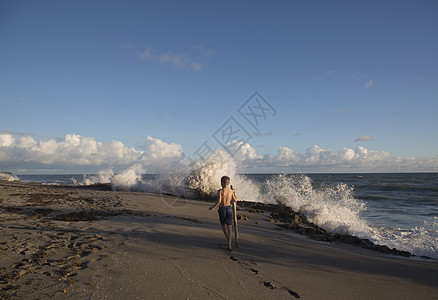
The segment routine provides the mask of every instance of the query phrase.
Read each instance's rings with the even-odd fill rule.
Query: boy
[[[229,187],[230,183],[230,178],[227,176],[223,176],[221,179],[221,183],[222,189],[218,190],[218,199],[217,203],[213,206],[209,208],[209,212],[213,210],[219,205],[219,209],[218,210],[220,222],[222,226],[223,231],[228,243],[228,250],[232,252],[231,243],[232,229],[233,211],[231,201],[237,202],[237,198],[235,192]]]

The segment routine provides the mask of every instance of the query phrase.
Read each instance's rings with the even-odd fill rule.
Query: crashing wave
[[[9,172],[0,172],[0,180],[9,181],[19,181],[19,178],[15,175]]]

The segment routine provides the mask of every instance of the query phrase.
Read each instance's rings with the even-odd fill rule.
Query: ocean
[[[438,173],[391,173],[373,174],[366,173],[362,174],[233,174],[231,178],[239,199],[269,203],[282,203],[305,215],[309,220],[329,231],[354,235],[363,238],[367,238],[377,244],[410,252],[418,256],[426,256],[438,259]],[[117,175],[109,171],[96,175],[21,175],[17,176],[20,181],[59,185],[81,185],[102,182],[111,182],[114,189],[160,193],[161,192],[190,197],[186,194],[187,190],[197,190],[214,195],[219,186],[218,175],[230,174],[229,169],[203,165],[196,170],[191,170],[190,174],[175,173],[148,175],[137,174],[133,169]]]

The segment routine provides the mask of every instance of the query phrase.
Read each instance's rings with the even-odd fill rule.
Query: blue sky
[[[212,136],[229,117],[233,117],[254,136],[248,143],[259,156],[277,155],[280,145],[302,154],[315,145],[332,152],[360,147],[379,153],[388,153],[395,161],[413,157],[418,160],[438,160],[438,58],[438,3],[433,1],[253,1],[88,1],[1,1],[0,6],[0,105],[0,133],[13,137],[14,141],[3,144],[3,159],[11,161],[11,153],[17,153],[18,139],[28,136],[38,143],[51,140],[62,141],[68,133],[104,143],[119,141],[128,148],[148,151],[146,136],[166,143],[180,145],[185,157],[193,157],[196,150],[206,141],[219,148]],[[237,113],[239,108],[257,90],[276,110],[278,114],[262,123],[259,134]],[[15,168],[0,158],[0,168],[18,170],[33,169],[32,165]]]

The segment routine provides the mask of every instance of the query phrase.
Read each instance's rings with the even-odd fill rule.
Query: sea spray
[[[15,175],[9,172],[0,172],[0,180],[9,181],[19,181],[19,178]]]
[[[189,188],[197,190],[203,194],[212,196],[216,194],[218,189],[220,186],[220,180],[222,176],[226,175],[233,178],[236,173],[236,165],[232,159],[226,161],[214,160],[209,160],[199,161],[194,164],[189,170],[188,176],[188,180]]]
[[[74,185],[85,185],[104,184],[109,183],[111,182],[111,178],[114,177],[114,172],[112,169],[109,169],[105,170],[99,171],[99,174],[97,176],[89,175],[83,175],[83,177],[81,181],[76,180],[75,178],[71,178],[72,181]]]
[[[139,164],[134,165],[123,171],[115,175],[112,169],[99,172],[99,176],[86,176],[80,181],[72,179],[73,183],[77,185],[89,185],[101,183],[111,183],[113,190],[118,190],[169,194],[177,197],[192,198],[216,199],[221,177],[225,175],[231,177],[232,184],[236,187],[239,199],[250,201],[261,201],[260,187],[245,176],[237,174],[237,164],[229,154],[225,151],[220,149],[215,152],[211,159],[194,162],[190,165],[182,165],[172,169],[163,167],[154,179],[146,179],[141,175],[145,173],[146,168]]]
[[[142,181],[141,180],[142,175],[145,171],[145,169],[141,164],[136,164],[125,170],[119,174],[115,175],[111,177],[111,183],[112,187],[116,190],[131,191],[137,191],[141,186]]]
[[[280,174],[266,181],[263,187],[263,191],[265,196],[265,202],[272,203],[283,204],[302,214],[311,222],[331,232],[361,236],[365,236],[369,235],[369,227],[365,219],[361,218],[361,213],[366,210],[365,203],[354,198],[353,195],[353,188],[343,184],[339,184],[336,186],[328,186],[315,189],[310,178],[304,175],[294,175]]]
[[[236,188],[238,197],[241,200],[254,201],[260,201],[260,187],[246,177],[246,176],[237,174],[237,164],[224,150],[218,150],[220,154],[216,159],[205,160],[196,162],[193,166],[190,167],[188,174],[188,184],[190,189],[198,191],[203,196],[212,198],[216,197],[218,189],[220,188],[220,180],[222,176],[226,175],[231,178],[231,184]]]
[[[110,183],[113,190],[128,191],[159,193],[162,191],[157,184],[156,180],[145,180],[141,177],[146,171],[145,167],[140,164],[136,164],[124,170],[118,174],[114,174],[114,170],[110,169],[100,171],[98,175],[84,175],[81,181],[74,179],[76,178],[71,178],[72,182],[76,185],[85,185],[106,184]]]

